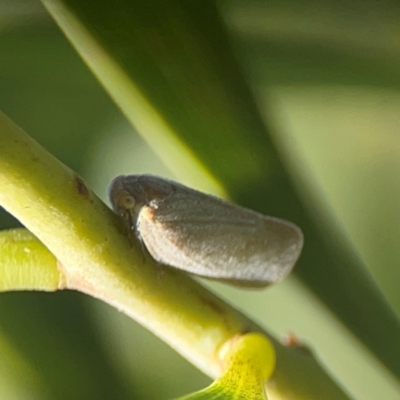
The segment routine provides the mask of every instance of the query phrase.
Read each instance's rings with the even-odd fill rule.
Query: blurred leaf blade
[[[174,172],[183,177],[195,173],[195,180],[209,180],[208,188],[219,181],[238,202],[268,213],[293,220],[303,228],[306,239],[306,248],[296,273],[396,375],[400,376],[399,347],[395,345],[400,334],[400,324],[360,261],[346,242],[337,237],[338,232],[324,232],[323,238],[306,213],[264,127],[251,95],[240,75],[213,2],[203,2],[155,1],[137,4],[121,0],[111,8],[88,2],[42,0],[114,99],[164,160],[181,158],[179,165]],[[107,78],[99,63],[99,49],[112,61],[108,66],[124,78],[124,82]],[[122,90],[122,85],[131,88],[135,101],[126,101],[127,91]],[[157,126],[150,119],[152,111],[159,120]],[[170,140],[175,144],[165,145]],[[140,108],[133,109],[133,104]]]
[[[3,398],[12,398],[37,400],[41,399],[46,400],[52,398],[41,374],[29,360],[15,348],[7,336],[0,330],[0,349],[2,357],[6,362],[0,363],[0,396]]]

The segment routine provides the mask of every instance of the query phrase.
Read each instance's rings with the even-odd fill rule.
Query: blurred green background
[[[396,312],[400,316],[400,245],[400,47],[400,6],[395,3],[367,2],[349,4],[327,1],[288,2],[252,1],[220,1],[218,5],[228,29],[236,57],[265,117],[275,128],[275,139],[282,155],[291,166],[291,174],[304,201],[314,207],[317,223],[339,225],[366,265]],[[0,399],[168,399],[203,387],[210,381],[151,334],[110,307],[80,294],[67,292],[53,294],[31,293],[4,293],[0,295]],[[53,154],[84,177],[98,195],[105,199],[108,182],[117,174],[147,172],[169,177],[174,177],[130,126],[37,0],[0,0],[0,108]],[[314,349],[327,368],[356,399],[400,399],[400,389],[387,372],[326,309],[291,276],[286,282],[264,291],[246,291],[214,283],[206,283],[277,335],[294,332]],[[4,212],[0,216],[1,229],[18,226],[18,222]]]

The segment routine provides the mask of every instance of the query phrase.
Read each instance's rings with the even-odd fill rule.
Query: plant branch
[[[132,247],[124,233],[119,220],[87,187],[80,177],[47,152],[4,115],[0,114],[0,204],[21,221],[56,257],[63,270],[66,288],[79,290],[107,302],[136,320],[153,332],[209,376],[216,377],[221,373],[219,354],[220,347],[234,336],[251,331],[261,331],[272,340],[277,354],[277,366],[268,389],[271,398],[344,400],[348,398],[327,375],[310,354],[283,346],[250,320],[186,275],[178,271],[166,269],[160,278],[156,263],[148,257],[144,260],[140,247]]]

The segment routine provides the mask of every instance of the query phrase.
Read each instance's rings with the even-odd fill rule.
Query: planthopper
[[[300,229],[292,223],[276,218],[264,215],[202,192],[195,190],[173,181],[150,175],[117,176],[110,185],[109,194],[113,209],[121,217],[128,228],[146,248],[152,257],[160,263],[211,279],[224,281],[236,285],[251,287],[262,287],[282,280],[291,270],[299,257],[303,244],[303,235]]]

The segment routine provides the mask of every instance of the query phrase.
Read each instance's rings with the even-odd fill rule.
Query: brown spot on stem
[[[88,197],[89,195],[89,191],[87,187],[84,182],[79,176],[75,175],[74,179],[75,187],[77,188],[78,194],[84,197]]]

